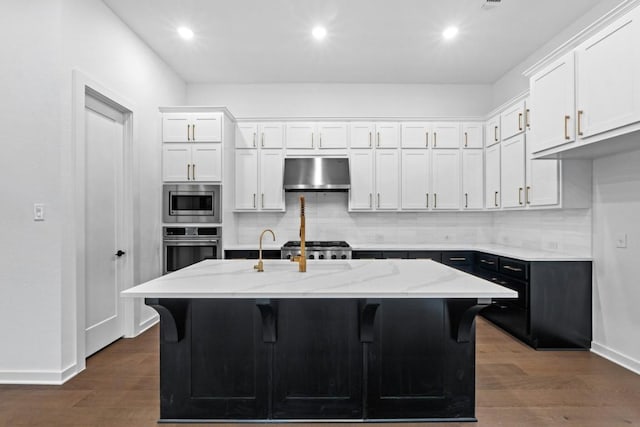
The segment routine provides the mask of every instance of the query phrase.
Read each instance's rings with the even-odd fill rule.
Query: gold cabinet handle
[[[375,146],[379,147],[380,145],[380,132],[377,132],[377,145]]]
[[[380,208],[380,193],[377,193],[377,207]]]
[[[494,126],[494,141],[497,142],[498,140],[497,134],[498,126]]]
[[[518,190],[518,197],[519,205],[521,205],[523,204],[522,199],[522,195],[523,189],[521,186]]]
[[[581,119],[584,112],[583,110],[578,110],[577,113],[577,131],[579,136],[583,136],[583,132],[581,126]]]
[[[319,148],[322,148],[322,135],[320,132],[319,137]]]
[[[438,133],[434,132],[433,145],[434,149],[437,145],[437,134]]]
[[[465,208],[468,208],[468,193],[465,193]]]
[[[468,147],[468,133],[466,132],[464,132],[464,137],[465,141],[464,146],[465,148]]]
[[[192,164],[192,180],[196,180],[195,174],[196,166],[195,164]]]
[[[372,132],[369,132],[369,146],[371,149],[372,145]]]
[[[495,191],[494,196],[494,203],[495,207],[498,207],[498,201],[497,199],[498,195],[498,191]]]
[[[530,200],[529,196],[531,188],[532,187],[528,186],[526,187],[525,198],[525,202],[526,204],[530,204]]]
[[[519,113],[518,116],[518,126],[520,131],[524,130],[523,129],[522,121],[523,117],[523,113]]]
[[[564,118],[564,136],[565,140],[569,140],[570,138],[570,136],[568,134],[568,123],[570,119],[570,117],[569,115],[565,115]]]
[[[187,179],[190,180],[190,176],[191,172],[190,171],[191,165],[189,164],[187,164]]]
[[[265,145],[264,142],[265,136],[263,131],[261,134],[261,146],[263,149]]]
[[[372,208],[372,193],[369,193],[369,208]]]
[[[256,193],[253,193],[253,208],[256,208]]]
[[[256,148],[256,138],[257,134],[255,131],[253,134],[253,147]]]
[[[196,140],[195,135],[195,124],[193,124],[192,127],[192,140],[194,141]]]
[[[531,127],[530,122],[530,109],[526,109],[525,112],[525,125],[528,129],[529,128]]]
[[[264,208],[264,193],[262,193],[261,196],[261,208]]]
[[[437,208],[437,193],[434,193],[433,197],[434,199],[434,208]],[[434,141],[434,145],[435,147],[435,143]]]
[[[312,131],[311,136],[311,148],[314,148],[314,135]]]
[[[191,141],[190,135],[190,131],[191,125],[188,124],[187,127],[187,137],[188,141]]]
[[[425,134],[425,142],[427,149],[428,147],[428,137],[429,133],[427,131]]]
[[[430,207],[429,206],[429,195],[430,194],[426,193],[426,208]]]

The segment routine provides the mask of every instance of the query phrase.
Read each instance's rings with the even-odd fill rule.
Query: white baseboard
[[[591,348],[592,352],[637,374],[640,375],[640,361],[634,359],[598,343],[592,341]]]
[[[11,384],[34,385],[61,385],[79,373],[77,370],[77,365],[74,364],[60,371],[0,371],[0,384]]]
[[[137,336],[143,333],[152,327],[159,322],[159,315],[156,313],[151,317],[141,322],[138,326],[136,336]]]

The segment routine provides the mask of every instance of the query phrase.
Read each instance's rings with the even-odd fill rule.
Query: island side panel
[[[379,306],[374,325],[374,341],[367,345],[368,374],[367,418],[381,420],[390,419],[475,420],[475,323],[472,327],[469,342],[458,343],[452,331],[446,300],[438,299],[384,299]],[[475,300],[465,302],[470,307],[476,304]]]

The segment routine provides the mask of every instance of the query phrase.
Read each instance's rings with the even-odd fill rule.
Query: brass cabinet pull
[[[195,175],[196,165],[194,164],[192,164],[192,180],[196,181]]]
[[[428,134],[430,133],[426,132],[425,135],[425,140],[426,146],[428,149]]]
[[[581,118],[584,113],[584,111],[582,110],[578,110],[577,119],[577,131],[579,136],[583,136],[583,132],[581,126]]]
[[[530,204],[529,194],[531,189],[531,187],[529,186],[526,187],[525,198],[525,202],[526,204]]]
[[[521,205],[523,204],[522,199],[522,195],[523,189],[521,186],[518,190],[518,197],[519,205]]]
[[[311,138],[311,148],[314,148],[314,135],[312,131]]]
[[[434,131],[433,147],[435,148],[437,144],[437,133],[435,132]]]
[[[523,113],[519,113],[518,116],[518,126],[520,131],[524,130],[523,129],[522,123]]]
[[[569,140],[570,138],[570,136],[568,134],[568,121],[570,120],[570,116],[569,115],[565,115],[564,120],[564,136],[565,140]]]
[[[372,208],[372,193],[369,193],[369,207]]]
[[[380,132],[377,132],[377,147],[381,146],[380,145]]]
[[[253,147],[256,148],[256,137],[257,135],[255,131],[253,134]]]
[[[497,142],[498,140],[497,134],[498,126],[494,126],[494,141]]]
[[[468,208],[468,193],[465,193],[465,208]]]
[[[434,208],[437,208],[437,193],[434,193],[433,197],[434,199]],[[435,147],[435,143],[434,141],[434,145]]]
[[[192,141],[193,141],[197,140],[195,138],[195,124],[193,124],[192,127],[192,132],[191,130],[192,136]]]
[[[497,199],[498,195],[498,191],[495,191],[494,196],[494,203],[495,207],[498,207],[498,203]]]
[[[429,195],[430,194],[426,193],[426,206],[428,209],[429,205]]]
[[[529,128],[531,127],[530,122],[530,109],[526,109],[525,112],[525,125],[528,129]]]
[[[187,164],[187,179],[190,180],[190,176],[191,172],[190,171],[191,165],[189,164]]]
[[[322,148],[322,135],[320,132],[319,137],[319,148]]]
[[[188,124],[187,127],[187,137],[188,141],[191,141],[190,135],[190,131],[191,125]]]
[[[253,193],[253,208],[256,208],[256,193]]]
[[[372,132],[369,132],[369,146],[371,149],[372,145]]]
[[[522,272],[522,269],[520,268],[516,268],[505,264],[504,269],[516,272]]]
[[[380,193],[377,193],[377,207],[380,208]]]
[[[264,146],[264,141],[265,137],[264,136],[264,132],[262,132],[261,135],[261,147],[264,148],[265,144]]]
[[[262,193],[261,196],[261,208],[264,208],[264,193]]]
[[[468,147],[468,133],[466,132],[464,132],[464,136],[465,140],[464,147]]]
[[[484,259],[480,259],[480,262],[486,264],[490,265],[494,265],[496,263],[492,261],[488,261]]]

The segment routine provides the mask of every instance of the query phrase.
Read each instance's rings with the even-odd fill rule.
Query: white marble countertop
[[[353,250],[417,250],[468,251],[470,250],[484,252],[495,255],[508,257],[526,261],[592,261],[592,257],[584,254],[574,254],[539,250],[506,246],[497,244],[465,244],[461,243],[451,244],[397,244],[357,243],[349,242]],[[225,246],[224,250],[257,250],[259,245],[242,244]],[[282,244],[263,244],[263,250],[280,250]]]
[[[480,299],[495,298],[517,298],[517,292],[430,260],[395,260],[308,260],[306,273],[298,273],[298,265],[287,260],[264,260],[264,272],[259,273],[253,269],[256,260],[206,260],[126,290],[120,293],[126,297],[172,298],[476,298]]]

